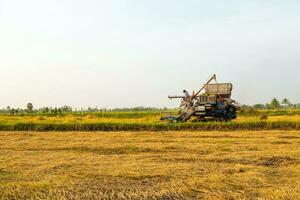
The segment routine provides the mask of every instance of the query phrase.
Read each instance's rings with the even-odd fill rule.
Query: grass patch
[[[287,121],[265,122],[254,122],[250,121],[248,122],[208,122],[190,123],[192,122],[184,123],[119,123],[102,122],[96,123],[60,123],[38,122],[31,123],[23,122],[0,123],[0,130],[3,131],[184,131],[192,130],[197,131],[206,131],[210,130],[221,131],[244,130],[300,130],[300,122]]]

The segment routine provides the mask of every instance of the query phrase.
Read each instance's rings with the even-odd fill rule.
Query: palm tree
[[[290,106],[290,101],[286,98],[284,98],[281,103],[283,104],[286,109],[289,104]]]

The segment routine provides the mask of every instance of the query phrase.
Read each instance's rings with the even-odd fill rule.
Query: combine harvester
[[[173,116],[169,116],[161,118],[162,121],[179,122],[185,122],[193,117],[195,119],[192,121],[230,121],[236,118],[236,112],[239,107],[235,101],[231,99],[232,85],[231,83],[218,83],[216,79],[216,75],[213,75],[202,87],[198,92],[191,95],[185,90],[183,92],[185,96],[169,96],[168,99],[182,99],[180,106],[179,116],[175,117]],[[214,83],[210,82],[214,81]]]

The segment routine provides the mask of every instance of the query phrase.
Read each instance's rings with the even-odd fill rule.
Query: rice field
[[[90,115],[78,116],[74,115],[56,116],[26,116],[0,116],[0,123],[8,123],[6,124],[13,123],[39,123],[43,122],[52,123],[106,123],[160,123],[160,118],[164,116],[163,114],[157,114],[152,116],[144,116],[128,117],[120,116],[122,117],[116,116],[102,116]],[[280,115],[278,116],[268,116],[268,119],[266,121],[270,122],[287,121],[296,122],[300,122],[300,115]],[[257,122],[261,121],[259,116],[240,116],[232,122]]]
[[[53,116],[34,115],[20,116],[14,116],[8,115],[4,116],[0,116],[0,130],[5,131],[167,131],[186,130],[184,131],[199,130],[217,130],[221,131],[240,130],[289,130],[300,130],[300,115],[295,114],[293,115],[269,115],[266,120],[261,120],[261,116],[245,115],[241,115],[235,120],[229,123],[227,122],[202,122],[194,123],[190,122],[186,123],[173,123],[161,122],[160,118],[166,114],[162,113],[153,113],[112,113],[106,116],[92,115],[75,115]]]
[[[13,132],[0,131],[0,199],[212,199],[300,199],[300,131],[272,131],[230,131],[226,132],[214,131],[190,132],[186,131],[126,132],[34,132],[27,131]]]

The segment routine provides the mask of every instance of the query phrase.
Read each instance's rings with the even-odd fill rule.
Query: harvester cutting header
[[[215,75],[213,75],[201,88],[198,92],[191,95],[185,90],[183,91],[184,95],[182,96],[169,96],[168,99],[182,99],[181,101],[179,115],[178,117],[165,117],[161,120],[167,120],[179,122],[185,122],[194,117],[194,121],[230,121],[236,118],[236,112],[238,107],[235,101],[231,99],[231,94],[233,87],[231,83],[218,83]]]

